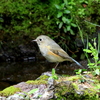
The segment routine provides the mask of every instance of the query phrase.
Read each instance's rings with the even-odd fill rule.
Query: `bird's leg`
[[[58,67],[59,62],[58,61],[54,69],[56,69],[57,65]]]

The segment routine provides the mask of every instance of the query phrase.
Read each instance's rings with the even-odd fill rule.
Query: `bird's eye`
[[[39,41],[42,41],[42,39],[39,39]]]

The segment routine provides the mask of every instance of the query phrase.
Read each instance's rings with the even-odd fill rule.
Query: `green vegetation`
[[[92,60],[92,62],[88,59],[89,62],[88,65],[93,75],[100,75],[100,67],[99,63],[100,65],[99,56],[99,52],[97,48],[96,39],[94,39],[93,44],[93,45],[90,43],[88,43],[89,47],[88,49],[84,49],[84,50],[86,53],[90,53],[91,55],[92,56],[93,56],[94,63]]]
[[[20,89],[13,86],[11,86],[7,88],[2,91],[0,91],[0,96],[7,96],[12,95],[17,92],[18,92],[22,91]]]
[[[55,5],[55,7],[56,7],[58,12],[57,17],[58,18],[57,22],[56,22],[60,30],[62,28],[65,33],[70,32],[73,36],[75,34],[72,29],[72,27],[76,27],[76,24],[73,23],[73,17],[71,16],[71,12],[70,8],[71,8],[70,2],[69,2],[66,0],[63,1],[65,2],[60,5]]]
[[[46,75],[41,75],[37,80],[46,80],[50,77]]]
[[[33,39],[31,38],[34,38],[41,34],[49,35],[52,38],[67,51],[67,50],[72,53],[75,57],[75,52],[79,52],[79,48],[76,46],[74,41],[76,38],[80,39],[83,43],[83,48],[80,49],[86,48],[84,51],[91,54],[93,58],[94,62],[90,62],[88,59],[88,65],[93,76],[94,75],[100,75],[100,63],[98,55],[99,55],[100,45],[100,39],[98,39],[98,47],[95,39],[93,43],[91,43],[91,38],[94,38],[93,34],[98,34],[100,30],[99,31],[100,25],[100,0],[43,0],[5,0],[0,0],[0,49],[3,44],[6,44],[12,47],[16,47],[15,46],[20,44],[21,43],[27,43]],[[100,86],[99,82],[95,82],[97,81],[93,79],[87,79],[81,75],[82,70],[80,69],[77,73],[76,71],[77,76],[69,77],[61,77],[57,76],[55,71],[56,70],[52,69],[52,75],[53,76],[49,77],[45,75],[34,81],[30,80],[25,83],[29,84],[36,85],[44,84],[48,84],[47,80],[50,79],[55,79],[55,91],[55,96],[58,100],[62,100],[60,99],[66,100],[66,98],[70,100],[81,99],[88,100],[95,100],[99,98],[99,96],[96,96],[96,92],[100,92],[99,90]],[[7,88],[2,91],[0,91],[0,96],[8,96],[13,94],[19,91],[21,91],[20,89],[13,86]],[[92,87],[90,88],[84,89],[84,94],[81,95],[81,91],[79,88],[79,85],[83,85],[82,83],[86,82],[89,83],[87,81],[91,82],[87,85]],[[31,94],[37,91],[38,90],[37,88],[30,91],[29,94]],[[86,42],[84,42],[84,38],[88,43],[88,47],[87,49],[86,46]],[[80,93],[80,94],[75,94],[77,93],[75,92]],[[64,83],[68,83],[67,85]],[[82,92],[83,94],[83,89]]]
[[[38,79],[34,80],[29,80],[25,83],[30,84],[37,84],[38,85],[43,84],[47,84],[47,79],[48,81],[49,76],[45,75],[41,75]]]
[[[21,0],[13,1],[11,0],[7,1],[1,0],[0,3],[0,37],[1,35],[0,40],[2,41],[9,42],[14,41],[15,43],[19,43],[20,41],[21,40],[25,41],[25,39],[35,36],[35,37],[40,34],[46,34],[53,33],[57,33],[56,28],[54,13],[55,11],[54,7],[51,3],[49,4],[43,3],[38,0],[27,0],[25,1]],[[20,40],[19,41],[15,41],[18,40]],[[54,18],[51,18],[52,17]]]
[[[63,81],[60,81],[57,85],[55,89],[55,95],[57,99],[58,100],[62,100],[60,99],[67,100],[65,99],[72,100],[76,100],[74,99],[81,100],[79,99],[90,100],[94,100],[92,99],[98,100],[99,99],[97,95],[96,97],[96,91],[92,88],[85,88],[84,90],[84,85],[83,85],[78,81],[80,78],[80,76],[73,76],[69,77],[67,79],[67,77],[63,79],[64,78],[59,79],[61,78],[58,79]],[[86,85],[85,85],[86,87],[88,86]],[[81,85],[81,89],[80,88]],[[82,91],[80,90],[82,89]]]
[[[37,84],[38,85],[43,84],[47,84],[47,81],[43,80],[34,80],[36,81],[32,80],[30,80],[25,83],[30,84]]]
[[[58,77],[56,73],[54,67],[52,70],[52,76],[49,77],[49,79],[56,79],[54,80],[58,79]]]
[[[39,90],[38,88],[34,88],[36,89],[32,89],[32,90],[27,93],[30,94],[31,94]]]
[[[27,43],[33,38],[41,34],[45,34],[50,36],[56,40],[64,49],[70,51],[70,49],[74,51],[78,51],[78,49],[79,48],[75,47],[75,42],[71,41],[74,39],[74,41],[76,37],[79,38],[79,33],[82,40],[84,38],[88,35],[91,39],[91,34],[95,32],[96,32],[96,27],[98,23],[99,25],[100,15],[100,1],[98,0],[93,1],[91,0],[54,0],[48,0],[44,1],[40,0],[24,0],[26,1],[20,0],[15,1],[11,0],[5,1],[4,0],[0,0],[0,45],[5,44],[3,43],[8,43],[9,46],[15,45],[15,46],[23,42],[23,43]]]

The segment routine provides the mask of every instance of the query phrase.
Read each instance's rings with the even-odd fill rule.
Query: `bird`
[[[37,44],[39,48],[41,53],[49,62],[53,62],[57,63],[55,67],[55,70],[56,68],[60,62],[68,61],[73,62],[74,62],[83,69],[84,69],[84,67],[74,59],[67,54],[55,41],[48,36],[46,35],[41,35],[39,36],[34,40],[31,41],[35,41]]]

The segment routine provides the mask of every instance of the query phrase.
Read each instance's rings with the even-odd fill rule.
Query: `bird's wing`
[[[50,51],[54,53],[55,54],[56,54],[65,59],[68,61],[73,61],[70,57],[64,50],[60,49],[57,49],[53,48],[55,49],[50,49]]]
[[[74,62],[82,68],[84,69],[84,67],[74,59],[67,54],[64,50],[60,49],[59,50],[57,49],[50,49],[53,53],[58,55],[63,58],[67,60],[65,61],[69,61]]]

